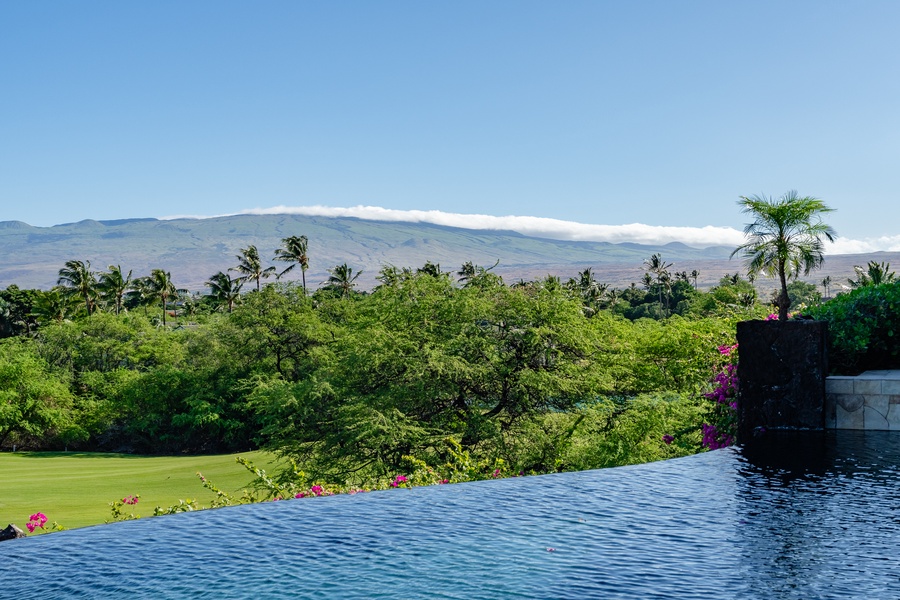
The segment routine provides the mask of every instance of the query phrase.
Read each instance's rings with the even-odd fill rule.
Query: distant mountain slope
[[[68,259],[89,260],[96,271],[115,263],[141,277],[157,267],[171,272],[176,285],[193,290],[205,290],[204,282],[213,274],[238,264],[235,258],[241,248],[254,243],[268,263],[284,237],[305,234],[309,239],[310,267],[306,277],[310,287],[316,287],[328,277],[326,269],[345,262],[364,273],[359,280],[363,287],[371,287],[380,268],[387,263],[402,267],[418,267],[429,261],[440,263],[443,269],[457,271],[466,260],[489,267],[499,260],[496,271],[510,281],[540,277],[552,272],[566,278],[591,265],[598,279],[617,286],[640,280],[642,261],[657,251],[679,271],[701,270],[701,281],[716,282],[725,272],[742,270],[740,262],[727,260],[732,249],[721,246],[699,249],[676,243],[659,246],[563,241],[528,237],[514,232],[472,230],[421,223],[382,222],[350,218],[316,217],[296,215],[243,215],[203,219],[131,219],[111,221],[88,220],[50,227],[34,227],[18,221],[0,222],[0,250],[4,259],[0,265],[0,288],[13,284],[23,287],[51,288],[56,282],[58,271]]]

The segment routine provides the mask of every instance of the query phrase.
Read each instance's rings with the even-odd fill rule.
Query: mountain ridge
[[[713,285],[724,273],[744,270],[741,261],[728,261],[733,248],[722,246],[696,248],[677,241],[658,245],[562,240],[533,237],[509,230],[475,230],[421,222],[379,221],[350,217],[307,216],[294,214],[242,215],[205,218],[85,220],[46,227],[35,227],[19,221],[0,221],[0,251],[6,259],[0,267],[0,285],[47,289],[55,285],[59,270],[67,260],[89,260],[94,270],[104,270],[110,265],[118,265],[137,276],[148,274],[153,267],[170,271],[177,286],[197,291],[206,290],[205,281],[215,273],[236,265],[239,249],[256,244],[265,265],[287,266],[270,260],[283,238],[298,234],[308,236],[310,265],[306,280],[312,289],[328,277],[327,269],[345,262],[363,274],[358,281],[364,289],[374,287],[379,269],[385,265],[416,268],[428,261],[440,263],[444,270],[457,271],[467,260],[487,267],[500,260],[494,271],[509,281],[538,278],[551,274],[567,279],[590,265],[597,279],[618,287],[641,281],[643,261],[657,252],[678,271],[701,271],[700,284]],[[865,264],[864,255],[853,255],[857,264]]]

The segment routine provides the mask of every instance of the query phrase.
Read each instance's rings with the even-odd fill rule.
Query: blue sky
[[[790,189],[821,198],[837,211],[828,219],[844,240],[841,250],[900,250],[900,35],[900,2],[762,1],[509,2],[484,0],[447,3],[399,2],[0,2],[0,218],[44,226],[80,220],[228,214],[273,207],[320,207],[319,212],[363,206],[399,211],[533,217],[571,224],[638,228],[651,234],[682,227],[695,239],[701,231],[740,230],[746,220],[735,203],[740,195],[780,195]],[[479,227],[484,218],[455,218]]]

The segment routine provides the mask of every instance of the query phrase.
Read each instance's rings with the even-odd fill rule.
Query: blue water
[[[885,432],[832,432],[768,437],[757,445],[632,467],[249,505],[99,526],[0,543],[0,598],[745,598],[900,598],[900,434]]]

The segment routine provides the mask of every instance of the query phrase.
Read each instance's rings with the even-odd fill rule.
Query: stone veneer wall
[[[825,429],[890,430],[900,430],[900,369],[890,371],[868,371],[858,376],[835,376],[827,377],[825,383]]]

